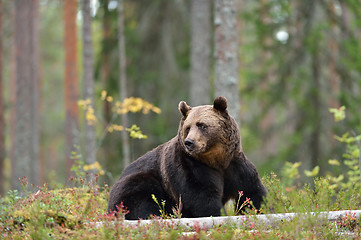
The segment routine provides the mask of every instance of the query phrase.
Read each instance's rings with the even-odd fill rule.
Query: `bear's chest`
[[[221,171],[215,169],[210,167],[203,163],[189,157],[182,159],[182,160],[178,167],[178,172],[176,175],[178,179],[182,179],[179,182],[179,186],[186,190],[187,189],[195,188],[201,190],[199,191],[205,190],[209,190],[213,189],[220,192],[223,187],[223,175]]]

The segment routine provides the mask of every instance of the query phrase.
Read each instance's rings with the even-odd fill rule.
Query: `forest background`
[[[217,66],[219,33],[217,28],[222,22],[217,5],[227,1],[147,0],[105,0],[91,1],[89,9],[82,3],[90,1],[52,0],[6,1],[1,0],[0,51],[2,55],[0,65],[0,195],[13,188],[19,188],[18,178],[26,176],[31,184],[66,184],[73,164],[86,164],[102,175],[102,181],[112,184],[127,163],[126,158],[133,160],[176,135],[180,117],[177,107],[180,100],[185,100],[189,105],[211,104],[215,95],[226,95],[240,125],[243,148],[249,159],[256,164],[261,174],[272,171],[279,172],[286,162],[302,162],[302,169],[313,169],[320,165],[320,175],[343,170],[328,165],[328,159],[340,158],[345,149],[333,138],[349,130],[351,135],[361,132],[360,106],[361,70],[361,8],[358,0],[293,0],[245,0],[229,1],[232,7],[224,12],[235,17],[234,27],[228,35],[235,34],[236,46],[236,78],[223,79]],[[161,114],[150,113],[145,115],[141,113],[116,115],[113,111],[115,100],[130,96],[142,98],[160,108]],[[136,124],[148,138],[144,139],[129,138],[126,131],[108,131],[111,124],[121,124],[127,121],[126,129]],[[97,120],[90,128],[86,120],[89,108],[83,109],[78,103],[89,98]],[[338,108],[345,105],[347,119],[335,125],[329,107]]]

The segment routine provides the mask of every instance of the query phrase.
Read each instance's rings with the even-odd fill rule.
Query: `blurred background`
[[[0,55],[0,196],[12,188],[19,188],[18,179],[27,176],[27,181],[39,187],[45,183],[64,185],[75,171],[74,164],[100,174],[100,181],[112,184],[128,163],[176,135],[180,118],[178,103],[184,99],[189,105],[212,104],[215,96],[224,95],[228,98],[231,111],[240,125],[243,149],[250,160],[255,163],[261,175],[280,171],[286,162],[302,162],[301,168],[310,169],[320,165],[320,176],[332,171],[342,171],[341,167],[332,169],[328,164],[329,159],[341,159],[344,146],[334,140],[334,135],[341,135],[348,131],[351,135],[360,133],[361,87],[361,6],[358,0],[228,0],[95,0],[89,1],[63,0],[0,0]],[[138,97],[160,108],[162,112],[114,114],[115,99],[122,100],[126,97]],[[135,123],[148,138],[142,139],[130,137],[127,131],[107,131],[111,124],[119,124],[129,129]],[[336,124],[328,108],[346,107],[346,119]],[[82,99],[92,99],[86,110],[77,102]],[[87,122],[92,115],[92,108],[97,121],[89,126]]]

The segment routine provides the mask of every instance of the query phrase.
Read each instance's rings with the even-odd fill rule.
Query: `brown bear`
[[[266,190],[260,179],[256,168],[245,156],[241,149],[239,128],[233,117],[228,114],[227,107],[227,100],[223,97],[217,97],[214,101],[213,106],[209,105],[194,107],[190,107],[183,100],[179,104],[179,110],[182,115],[177,136],[147,153],[128,166],[111,189],[108,207],[108,212],[116,212],[121,205],[127,209],[126,219],[145,219],[152,215],[160,215],[160,208],[152,198],[152,193],[160,201],[165,201],[165,214],[171,214],[173,208],[182,203],[181,217],[194,217],[219,216],[224,205],[230,199],[238,199],[239,191],[243,191],[242,201],[249,197],[255,208],[259,209],[262,201],[266,194]]]

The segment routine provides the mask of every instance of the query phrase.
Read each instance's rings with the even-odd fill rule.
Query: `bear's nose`
[[[184,142],[184,143],[188,150],[193,150],[194,146],[194,141],[190,139],[186,139]]]

